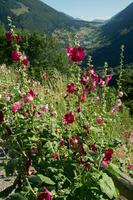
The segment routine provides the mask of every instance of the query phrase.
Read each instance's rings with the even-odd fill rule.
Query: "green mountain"
[[[70,30],[77,29],[83,26],[89,26],[89,22],[84,21],[75,19],[61,12],[59,12],[39,0],[0,0],[0,22],[4,24],[7,29],[7,16],[8,16],[12,17],[13,21],[13,22],[17,28],[26,29],[26,30],[42,32],[43,33],[53,32],[56,29],[65,29]]]
[[[120,46],[123,45],[125,46],[125,63],[130,64],[128,63],[133,63],[133,44],[132,40],[133,34],[133,4],[132,2],[129,6],[122,11],[116,15],[114,17],[101,27],[101,35],[104,39],[104,46],[101,46],[103,47],[97,49],[93,52],[93,56],[94,64],[98,66],[99,65],[103,65],[104,61],[107,61],[111,67],[115,67],[115,66],[119,65],[120,51]]]

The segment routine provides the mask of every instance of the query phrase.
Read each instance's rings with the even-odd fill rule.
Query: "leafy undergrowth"
[[[103,76],[99,76],[95,71],[94,67],[90,65],[83,72],[77,64],[81,62],[85,56],[84,48],[76,47],[67,48],[67,54],[69,58],[73,63],[70,68],[71,76],[62,75],[54,69],[52,77],[45,72],[39,74],[42,79],[41,84],[29,77],[29,61],[25,54],[20,51],[19,40],[21,39],[11,28],[11,32],[6,33],[6,37],[12,48],[11,57],[16,68],[16,70],[6,68],[6,66],[1,66],[0,111],[0,126],[1,148],[6,159],[3,164],[7,176],[15,173],[17,176],[13,185],[0,193],[0,197],[7,197],[7,199],[48,200],[56,199],[77,200],[97,200],[102,200],[115,199],[120,195],[112,180],[106,172],[106,168],[110,169],[119,176],[118,170],[115,170],[115,164],[121,170],[128,172],[130,174],[133,167],[132,154],[133,132],[132,121],[126,108],[121,101],[123,94],[119,81],[119,89],[118,91],[108,86],[112,77],[106,64],[104,67]],[[123,150],[122,158],[118,152]],[[13,190],[14,194],[10,195]]]

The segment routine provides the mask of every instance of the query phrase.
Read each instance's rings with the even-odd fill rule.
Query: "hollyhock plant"
[[[86,91],[83,87],[82,89],[81,102],[84,103],[86,99]]]
[[[38,195],[37,200],[53,200],[52,195],[52,193],[46,188],[45,187],[42,193],[41,191]]]
[[[106,87],[111,80],[112,80],[112,74],[108,75],[107,74],[106,83]]]
[[[67,50],[67,54],[70,59],[71,60],[75,62],[79,62],[83,61],[85,57],[85,53],[83,48],[81,47],[69,47],[65,50]]]
[[[7,32],[5,33],[6,39],[9,43],[10,42],[13,41],[14,37],[12,32]]]
[[[94,152],[98,151],[97,150],[97,148],[96,144],[94,144],[91,146],[91,150]]]
[[[22,61],[23,65],[27,66],[29,63],[29,61],[27,57],[25,56],[23,60]]]
[[[36,92],[35,94],[34,90],[31,89],[27,94],[25,98],[24,96],[24,103],[30,102],[33,101],[36,95]]]
[[[84,86],[85,85],[88,83],[89,79],[89,77],[81,77],[81,82]]]
[[[128,169],[133,169],[133,163],[132,165],[128,165]]]
[[[53,160],[56,160],[54,161],[58,160],[58,152],[56,150],[53,154]]]
[[[75,120],[75,114],[73,112],[69,112],[65,114],[63,118],[63,122],[65,125],[73,123]]]
[[[13,50],[11,54],[11,57],[13,61],[20,61],[22,55],[21,52],[20,52],[17,50]]]
[[[15,35],[14,38],[18,44],[20,41],[22,41],[22,37],[19,35]]]
[[[104,156],[101,163],[103,167],[107,167],[111,161],[113,153],[113,149],[110,148],[106,150],[105,149]]]
[[[69,83],[67,86],[67,92],[71,94],[74,94],[77,90],[77,88],[75,84],[73,83]]]
[[[96,118],[96,122],[98,125],[102,125],[104,121],[102,117],[101,116],[97,116]]]
[[[11,109],[13,112],[18,112],[16,111],[20,110],[21,106],[21,102],[20,101],[16,102],[13,106],[12,104]]]

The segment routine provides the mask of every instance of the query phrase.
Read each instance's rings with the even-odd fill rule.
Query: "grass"
[[[20,7],[15,9],[11,9],[11,10],[16,16],[20,16],[21,15],[29,12],[29,8],[23,4],[19,2],[17,3],[21,6]]]

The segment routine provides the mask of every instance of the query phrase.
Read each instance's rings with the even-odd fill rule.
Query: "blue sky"
[[[45,3],[49,5],[59,11],[61,11],[76,18],[81,18],[85,20],[100,19],[107,19],[111,17],[116,14],[127,6],[131,3],[133,2],[133,0],[41,0]]]

